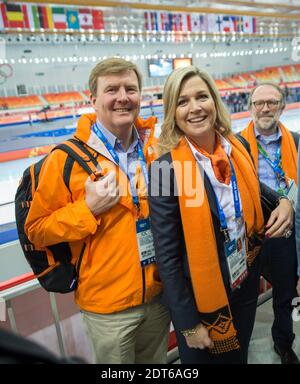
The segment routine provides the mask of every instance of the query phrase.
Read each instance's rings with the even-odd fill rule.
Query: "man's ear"
[[[93,107],[94,107],[96,101],[96,97],[94,97],[91,93],[90,95],[90,102]]]

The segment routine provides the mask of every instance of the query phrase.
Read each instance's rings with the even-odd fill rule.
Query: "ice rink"
[[[69,138],[75,131],[77,117],[72,118],[56,120],[52,122],[28,124],[4,127],[0,127],[0,153],[10,151],[52,144],[56,144]],[[14,222],[14,207],[13,202],[15,193],[20,179],[25,168],[31,164],[38,161],[40,157],[33,157],[0,163],[0,187],[1,191],[0,198],[0,225]],[[300,132],[299,111],[297,108],[283,113],[281,120],[289,130]],[[153,112],[158,119],[156,134],[158,137],[163,115],[163,111],[162,106],[155,106],[152,111],[148,108],[142,108],[141,116],[147,119]],[[234,119],[232,124],[234,132],[238,132],[246,126],[250,118],[238,120]]]

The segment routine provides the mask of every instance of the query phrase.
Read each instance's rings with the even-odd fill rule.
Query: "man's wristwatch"
[[[182,330],[181,331],[182,335],[186,337],[196,334],[198,330],[198,326],[195,327],[190,329]]]

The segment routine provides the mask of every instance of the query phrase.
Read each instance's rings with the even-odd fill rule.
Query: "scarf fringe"
[[[219,340],[214,340],[214,347],[211,349],[209,349],[209,352],[213,354],[220,354],[228,352],[235,350],[240,349],[240,344],[236,336],[232,336],[227,339]]]

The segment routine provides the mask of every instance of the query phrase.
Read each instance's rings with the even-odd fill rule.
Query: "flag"
[[[0,31],[3,30],[4,30],[5,26],[3,14],[4,13],[4,9],[2,12],[2,4],[4,7],[4,3],[0,3]]]
[[[104,26],[103,11],[95,9],[93,9],[92,12],[93,24],[93,28],[97,30],[104,30]]]
[[[27,5],[23,4],[22,6],[21,4],[23,16],[23,28],[28,29],[30,28],[28,13],[27,9]]]
[[[236,20],[237,32],[243,32],[244,25],[243,24],[243,16],[240,16],[236,17]]]
[[[159,33],[160,32],[165,30],[164,17],[164,13],[162,12],[157,12],[158,29]]]
[[[78,16],[79,20],[80,28],[85,29],[92,29],[93,27],[93,20],[91,12],[91,10],[87,8],[83,9],[79,9],[79,13]]]
[[[252,21],[253,29],[253,33],[256,33],[257,32],[256,17],[253,17]]]
[[[78,11],[76,10],[67,9],[66,12],[67,24],[69,29],[78,30],[80,29],[79,19],[78,15]]]
[[[48,6],[37,6],[38,15],[39,19],[40,28],[42,28],[50,30],[54,28],[52,14],[52,9]]]
[[[168,16],[168,31],[173,31],[173,17],[171,13],[169,13]]]
[[[156,31],[158,30],[157,21],[157,16],[155,12],[151,12],[151,29],[152,31]]]
[[[21,5],[17,4],[12,4],[8,3],[10,4],[5,4],[6,10],[6,16],[8,24],[8,28],[22,28],[23,26],[24,18],[23,13],[21,7]]]
[[[253,25],[252,21],[253,17],[249,16],[244,16],[243,19],[243,31],[246,33],[252,34],[253,32]]]
[[[191,16],[187,14],[183,14],[182,17],[182,30],[185,32],[190,32],[191,30]]]
[[[228,33],[226,32],[231,32],[231,28],[230,17],[228,16],[223,16],[222,25],[222,31]]]
[[[191,16],[189,13],[187,16],[186,14],[187,20],[187,29],[190,33],[191,31]]]
[[[145,28],[146,31],[151,31],[151,16],[150,12],[144,12]]]
[[[65,9],[60,7],[52,7],[53,26],[56,29],[66,29],[67,27],[67,22],[65,13]]]
[[[230,26],[231,32],[237,32],[237,18],[234,16],[230,16]]]
[[[216,15],[212,14],[208,14],[207,16],[208,22],[208,27],[207,32],[211,33],[218,32],[219,30],[219,28],[216,22]]]
[[[200,16],[198,14],[194,14],[194,12],[191,16],[191,26],[192,32],[200,32],[201,28]]]
[[[222,18],[219,16],[217,16],[215,20],[216,24],[215,30],[212,32],[221,32],[223,27],[223,25],[222,27],[223,22]]]
[[[164,22],[165,28],[164,26],[165,30],[164,28],[165,31],[170,31],[172,30],[172,26],[170,24],[169,15],[168,13],[164,13]]]
[[[173,14],[173,31],[182,31],[182,15],[180,14]]]
[[[203,32],[208,32],[208,16],[206,15],[200,15],[200,31]]]
[[[29,28],[32,29],[39,29],[40,27],[40,22],[38,9],[36,5],[27,5],[27,11],[29,23]]]

